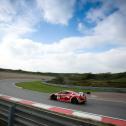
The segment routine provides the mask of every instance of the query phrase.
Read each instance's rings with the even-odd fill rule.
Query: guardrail
[[[51,111],[47,111],[43,109],[41,109],[26,105],[18,103],[16,103],[6,100],[3,98],[1,99],[0,100],[0,120],[1,120],[3,124],[1,125],[6,126],[98,126],[95,124],[89,123],[84,121],[84,120],[72,118],[71,116],[71,118],[64,115],[60,115],[52,112]]]
[[[48,105],[38,103],[31,101],[20,99],[4,95],[0,95],[0,125],[5,126],[113,126],[108,124],[108,123],[113,124],[117,124],[117,126],[126,126],[126,120],[120,120],[114,119],[107,117],[103,117],[101,116],[88,113],[80,112],[81,111],[76,111],[69,109],[62,108]]]

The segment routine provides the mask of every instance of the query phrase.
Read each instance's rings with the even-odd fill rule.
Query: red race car
[[[56,93],[50,95],[50,99],[53,100],[61,101],[65,102],[69,102],[75,104],[81,103],[85,103],[87,99],[85,94],[82,92],[77,93],[77,92],[65,90],[66,91],[63,91]]]

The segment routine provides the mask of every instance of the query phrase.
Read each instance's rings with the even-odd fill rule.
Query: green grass
[[[79,92],[88,92],[88,91],[92,92],[92,90],[86,90],[75,88],[68,88],[56,86],[53,86],[44,84],[40,81],[35,81],[31,82],[27,82],[17,83],[16,86],[21,87],[24,89],[29,89],[30,90],[42,92],[46,93],[50,93],[57,92],[63,90],[71,90]]]

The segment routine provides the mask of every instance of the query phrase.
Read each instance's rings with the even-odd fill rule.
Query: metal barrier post
[[[10,108],[9,113],[8,122],[8,126],[13,126],[14,122],[14,115],[15,109],[15,105],[12,105]]]

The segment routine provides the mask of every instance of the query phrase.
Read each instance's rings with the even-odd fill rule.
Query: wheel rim
[[[73,98],[71,102],[74,104],[77,104],[78,102],[78,101],[75,97],[74,100]]]

